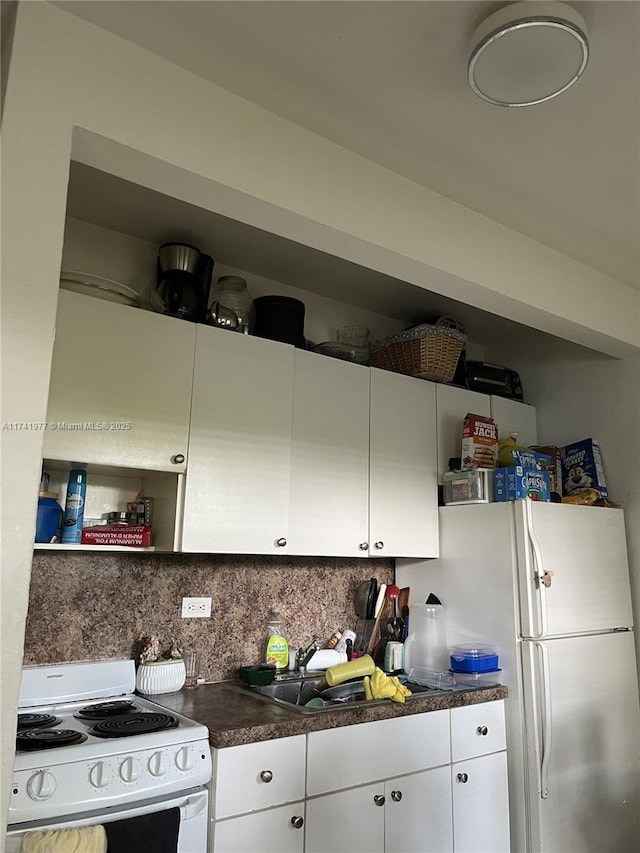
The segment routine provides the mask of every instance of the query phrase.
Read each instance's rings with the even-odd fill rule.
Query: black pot
[[[261,296],[254,300],[256,314],[255,335],[260,337],[291,344],[300,348],[305,347],[304,328],[305,304],[298,299],[276,295]]]

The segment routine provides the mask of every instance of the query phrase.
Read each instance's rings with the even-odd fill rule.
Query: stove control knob
[[[27,786],[27,792],[31,799],[38,801],[43,801],[52,797],[55,792],[57,787],[56,780],[52,773],[46,770],[39,770],[28,779]]]
[[[104,761],[100,761],[91,767],[89,774],[89,780],[92,786],[99,789],[108,786],[111,781],[111,770],[108,764]]]
[[[120,776],[124,782],[134,782],[140,777],[140,771],[138,761],[130,756],[122,762],[119,769]]]
[[[149,771],[153,777],[158,777],[165,775],[167,771],[167,766],[165,756],[162,752],[156,752],[149,758],[148,765]]]
[[[183,746],[177,751],[175,758],[175,763],[179,770],[184,771],[188,771],[192,769],[194,764],[191,746]]]

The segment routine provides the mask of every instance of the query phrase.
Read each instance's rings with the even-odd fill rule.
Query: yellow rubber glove
[[[399,679],[395,676],[391,677],[385,674],[381,669],[376,667],[373,674],[370,678],[370,689],[372,699],[378,699],[387,698],[400,703],[404,703],[406,695],[411,695],[410,690],[400,683]],[[365,697],[367,688],[365,685]]]
[[[370,684],[370,676],[365,676],[363,680],[365,699],[367,701],[372,701],[373,697]]]

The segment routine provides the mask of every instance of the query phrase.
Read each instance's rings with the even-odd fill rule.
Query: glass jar
[[[220,277],[212,289],[212,300],[232,310],[238,318],[239,322],[238,331],[253,335],[255,323],[255,309],[253,300],[248,292],[246,279],[236,276],[229,275]]]

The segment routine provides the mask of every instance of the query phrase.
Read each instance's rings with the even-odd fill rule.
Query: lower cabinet
[[[441,853],[452,849],[452,810],[450,788],[450,768],[447,766],[309,800],[307,804],[307,827],[305,849],[308,853],[325,853],[330,850],[357,853]]]
[[[209,853],[389,853],[509,853],[508,793],[503,701],[482,704],[324,730],[302,735],[214,751],[210,823]]]
[[[305,805],[302,801],[296,803],[225,820],[216,821],[212,826],[213,842],[209,849],[216,853],[273,853],[304,853],[304,823]]]
[[[452,766],[452,780],[454,825],[453,829],[454,849],[457,853],[508,853],[510,848],[507,769],[506,750],[457,763]]]

